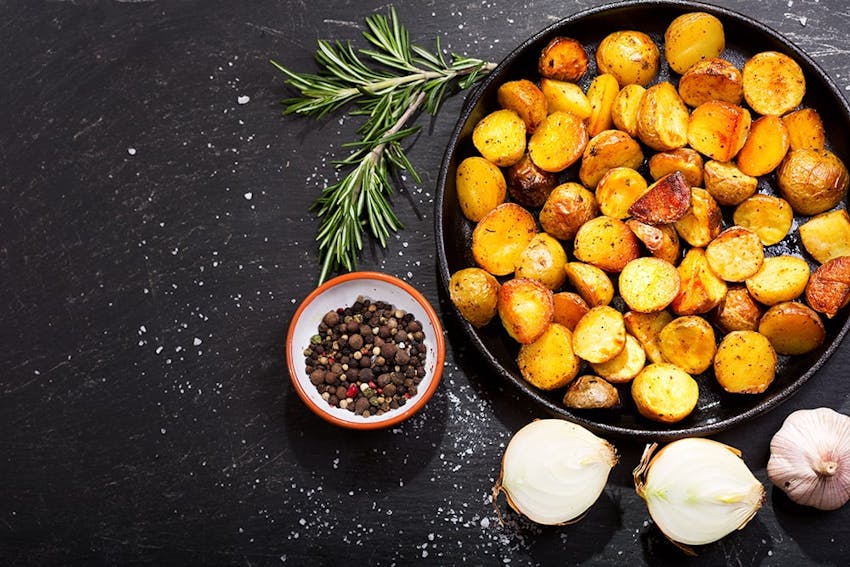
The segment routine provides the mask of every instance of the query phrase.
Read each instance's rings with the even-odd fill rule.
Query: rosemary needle
[[[395,9],[391,7],[388,16],[377,14],[366,18],[366,28],[361,34],[371,47],[358,50],[349,43],[319,41],[315,57],[320,69],[318,73],[297,73],[273,61],[273,65],[286,76],[286,84],[301,95],[286,99],[284,113],[320,118],[349,106],[349,114],[367,117],[357,132],[361,139],[342,145],[352,151],[347,157],[334,163],[346,173],[339,181],[324,188],[312,207],[321,221],[316,238],[321,262],[320,284],[334,271],[354,271],[367,232],[384,248],[391,233],[402,227],[392,207],[393,180],[406,170],[418,184],[421,180],[409,160],[401,143],[420,128],[406,126],[421,110],[435,115],[447,94],[469,87],[496,66],[492,63],[454,54],[446,62],[437,37],[435,51],[431,52],[410,43],[408,31],[398,19]]]

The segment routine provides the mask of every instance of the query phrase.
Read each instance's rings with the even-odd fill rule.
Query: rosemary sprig
[[[287,77],[285,83],[301,95],[284,100],[286,114],[296,114],[321,118],[350,105],[349,114],[367,117],[357,132],[361,139],[342,145],[352,151],[347,157],[334,163],[347,172],[339,181],[324,188],[312,207],[320,219],[317,240],[321,262],[319,284],[336,270],[354,270],[363,247],[363,235],[367,230],[382,247],[386,247],[388,235],[402,228],[389,200],[393,193],[393,179],[406,170],[417,184],[422,181],[407,157],[401,142],[419,130],[418,126],[405,127],[421,110],[435,115],[448,94],[469,87],[496,66],[492,63],[455,54],[446,62],[437,37],[434,53],[410,43],[408,30],[399,22],[395,9],[391,7],[388,16],[378,14],[367,17],[362,35],[371,47],[358,49],[347,43],[319,40],[315,57],[320,69],[318,73],[296,73],[274,61],[270,62]]]

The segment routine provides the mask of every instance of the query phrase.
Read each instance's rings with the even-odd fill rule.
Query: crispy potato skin
[[[628,219],[626,222],[627,225],[643,244],[652,256],[662,259],[674,265],[679,263],[681,256],[681,247],[679,237],[674,226],[669,224],[657,225],[652,225],[644,223],[635,219]]]
[[[586,51],[582,44],[574,39],[560,36],[552,39],[542,51],[538,63],[538,71],[542,77],[563,81],[576,82],[582,78],[586,72],[589,64],[589,59]]]
[[[538,281],[524,278],[514,278],[501,285],[498,294],[497,311],[503,325],[510,336],[520,344],[528,344],[537,340],[545,331],[552,321],[554,309],[551,291]]]
[[[643,176],[634,169],[626,167],[614,167],[606,172],[597,184],[595,193],[600,212],[607,216],[623,220],[629,217],[629,207],[648,190],[647,183]]]
[[[682,173],[678,171],[674,171],[651,184],[648,189],[629,209],[629,214],[635,219],[646,224],[655,225],[671,224],[683,218],[691,205],[691,189]]]
[[[713,15],[703,12],[689,12],[676,17],[668,26],[664,33],[665,56],[672,70],[680,74],[686,73],[692,67],[701,61],[719,56],[725,48],[725,32],[721,21]]]
[[[637,115],[637,130],[639,139],[651,148],[657,151],[665,151],[683,147],[688,144],[689,118],[688,109],[675,88],[671,83],[664,81],[650,86],[642,96]]]
[[[812,255],[818,263],[823,264],[834,258],[842,256],[850,256],[850,217],[845,209],[838,210],[822,213],[811,218],[798,228],[802,243],[807,252]]]
[[[834,207],[846,197],[850,180],[847,168],[837,156],[828,150],[798,149],[790,151],[776,172],[777,180],[781,196],[788,201],[795,212],[804,215],[813,215],[824,212]]]
[[[548,113],[548,102],[542,91],[533,83],[526,79],[504,82],[497,90],[497,101],[502,108],[510,109],[516,112],[524,122],[528,133],[533,133]]]
[[[474,222],[478,222],[493,209],[504,202],[506,198],[507,188],[505,179],[501,170],[491,162],[479,156],[472,156],[463,160],[459,165],[456,172],[456,189],[460,206],[465,217]]]
[[[471,267],[459,270],[451,275],[449,287],[450,298],[464,319],[474,326],[479,328],[488,324],[495,316],[497,312],[498,293],[500,285],[497,279],[488,272],[480,268]]]
[[[567,182],[556,187],[548,197],[539,214],[539,221],[544,230],[551,235],[561,240],[569,240],[573,239],[581,226],[596,216],[598,209],[594,194],[578,183],[572,182]]]
[[[507,192],[514,201],[525,207],[532,208],[541,207],[557,184],[557,177],[554,173],[545,171],[536,166],[527,153],[520,161],[510,167],[507,172],[506,181]]]
[[[717,307],[714,316],[714,320],[718,327],[725,333],[734,331],[747,330],[756,331],[762,314],[758,305],[744,286],[730,288]]]
[[[474,227],[472,237],[472,253],[477,265],[496,276],[510,275],[514,270],[519,256],[537,232],[536,220],[527,210],[517,204],[508,202],[500,205],[485,215]]]
[[[756,193],[758,185],[758,179],[743,173],[734,162],[721,162],[714,160],[710,160],[703,165],[703,175],[704,187],[719,204],[725,206],[738,205]]]
[[[632,84],[647,85],[657,76],[660,64],[660,52],[653,40],[645,33],[631,30],[615,31],[605,37],[600,43],[596,52],[597,66],[600,72],[613,75],[621,86]]]
[[[743,79],[740,70],[732,63],[724,59],[715,57],[697,62],[686,71],[680,79],[678,86],[679,93],[684,102],[691,107],[695,107],[712,100],[718,100],[739,106],[743,99]]]
[[[697,383],[690,375],[680,368],[672,364],[666,363],[652,363],[644,368],[632,381],[631,392],[633,399],[640,414],[649,419],[664,423],[676,423],[688,416],[696,406],[699,395],[699,387]]]
[[[810,278],[805,291],[806,301],[814,310],[825,315],[831,319],[850,301],[850,256],[842,256],[830,260],[817,268]]]
[[[618,390],[605,380],[600,377],[589,375],[584,375],[571,382],[562,401],[566,407],[577,409],[610,409],[620,405],[620,400]]]

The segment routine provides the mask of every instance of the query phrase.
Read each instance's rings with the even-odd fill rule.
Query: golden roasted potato
[[[527,278],[539,281],[545,286],[552,290],[559,289],[566,279],[565,266],[567,262],[567,256],[561,243],[546,232],[535,234],[518,258],[514,273],[516,278]]]
[[[517,358],[518,367],[523,378],[533,386],[546,391],[562,388],[571,382],[578,374],[581,362],[574,354],[572,348],[572,333],[566,328],[556,323],[551,323],[540,336],[532,342],[521,346]]]
[[[581,226],[575,236],[573,253],[578,260],[594,265],[607,272],[620,272],[626,264],[640,255],[639,243],[634,234],[623,221],[602,215],[589,220]]]
[[[506,109],[500,109],[489,114],[480,120],[473,129],[472,140],[475,147],[483,157],[498,166],[507,167],[519,161],[525,153],[526,147],[526,129],[524,121],[515,111]]]
[[[810,269],[806,261],[798,257],[785,254],[764,259],[761,269],[755,274],[746,280],[746,286],[753,298],[763,304],[768,306],[796,299],[804,293],[810,276]]]
[[[692,148],[714,160],[721,162],[727,162],[733,159],[744,145],[751,126],[752,119],[749,111],[741,106],[717,100],[710,100],[696,107],[690,115],[687,126],[687,140]]]
[[[622,270],[619,276],[618,285],[619,292],[629,309],[639,312],[651,312],[660,311],[666,308],[678,294],[680,283],[678,271],[674,265],[664,260],[653,257],[640,257],[629,262]]]
[[[789,148],[790,141],[787,129],[782,119],[772,115],[767,115],[756,119],[752,124],[745,143],[737,155],[737,166],[744,174],[756,177],[770,173],[781,163]]]
[[[605,130],[611,129],[613,125],[613,110],[614,102],[619,92],[619,85],[613,75],[607,74],[600,74],[593,79],[587,89],[587,97],[591,105],[591,112],[587,120],[587,128],[590,136],[592,137]]]
[[[814,215],[831,209],[843,200],[847,194],[849,180],[847,168],[840,158],[828,150],[798,149],[789,151],[785,159],[776,171],[777,182],[781,196],[786,199],[796,213],[804,215]]]
[[[726,282],[717,276],[710,267],[707,261],[704,249],[700,248],[690,248],[677,268],[680,276],[680,292],[669,307],[678,315],[695,315],[709,312],[718,305],[726,294],[728,288]]]
[[[548,113],[548,102],[542,91],[533,83],[526,78],[502,83],[497,90],[497,102],[503,108],[513,110],[521,117],[525,124],[527,133],[533,133]]]
[[[603,176],[611,169],[618,167],[626,167],[635,169],[643,163],[644,156],[640,144],[626,133],[619,130],[604,130],[591,138],[585,147],[579,172],[579,178],[586,187],[594,189]]]
[[[669,362],[677,366],[689,374],[700,374],[711,367],[716,349],[714,330],[708,321],[700,316],[691,315],[677,317],[662,329],[659,335],[660,345],[663,357]]]
[[[480,268],[471,267],[456,271],[451,275],[449,286],[450,299],[465,320],[477,328],[487,325],[497,313],[498,292],[500,285],[497,279],[488,272]]]
[[[706,260],[713,271],[720,277],[728,282],[742,282],[757,273],[764,261],[764,253],[763,246],[757,234],[749,229],[735,225],[724,230],[708,244],[705,250]]]
[[[528,140],[528,152],[531,159],[540,169],[550,172],[556,172],[561,171],[573,164],[581,157],[588,142],[588,133],[584,123],[579,117],[571,113],[559,111],[550,114],[540,123],[535,131]]]
[[[633,83],[622,87],[615,98],[612,110],[612,119],[616,128],[625,132],[635,139],[638,136],[637,123],[637,115],[641,100],[646,90],[643,86]]]
[[[799,232],[802,243],[807,252],[813,256],[818,263],[822,264],[834,258],[842,256],[850,256],[850,217],[845,209],[838,210],[822,213],[811,218],[799,227]]]
[[[538,71],[542,77],[563,81],[576,82],[583,77],[587,70],[589,62],[588,55],[582,44],[574,39],[560,36],[552,39],[542,51],[538,61]]]
[[[508,168],[506,180],[508,193],[514,201],[525,207],[537,208],[543,205],[557,183],[557,177],[554,173],[544,171],[535,165],[527,152],[520,161]]]
[[[648,359],[655,363],[665,362],[660,345],[660,331],[673,320],[673,316],[667,310],[650,313],[644,313],[629,311],[624,314],[624,321],[628,333],[636,338],[644,350]]]
[[[578,183],[572,182],[567,182],[555,187],[544,204],[539,215],[539,221],[544,231],[561,240],[570,240],[574,238],[579,228],[586,222],[595,217],[598,209],[594,194]]]
[[[722,214],[718,204],[706,190],[696,187],[691,189],[690,207],[682,218],[675,222],[675,228],[681,238],[690,245],[696,247],[705,247],[718,236],[722,228]]]
[[[740,203],[736,208],[733,214],[733,222],[737,225],[750,229],[758,235],[763,245],[768,246],[781,242],[791,229],[793,222],[793,211],[788,202],[780,198],[764,194],[755,194]]]
[[[473,230],[471,247],[474,260],[480,267],[497,276],[503,276],[513,273],[519,256],[537,232],[537,226],[534,218],[525,208],[513,203],[503,203],[488,213],[478,222]]]
[[[757,330],[759,321],[761,317],[761,310],[746,288],[742,286],[729,288],[726,294],[717,307],[713,320],[724,333],[742,330],[748,330],[753,331]]]
[[[563,292],[554,293],[553,298],[554,310],[553,321],[566,327],[572,332],[578,322],[587,312],[590,308],[585,300],[577,293],[565,291]]]
[[[600,212],[604,215],[622,220],[629,217],[629,209],[648,189],[647,183],[643,176],[633,168],[620,166],[609,169],[602,177],[596,186],[595,193]]]
[[[719,205],[737,205],[755,194],[758,184],[758,179],[743,173],[734,162],[721,162],[710,160],[704,164],[703,171],[704,188],[712,195]]]
[[[686,146],[688,142],[689,117],[688,110],[674,86],[670,82],[663,81],[648,88],[642,97],[637,116],[637,130],[639,139],[651,148],[657,151],[664,151]]]
[[[651,177],[657,180],[677,170],[681,172],[690,187],[701,187],[703,183],[703,160],[700,154],[693,149],[685,147],[663,152],[659,152],[650,157],[648,164]]]
[[[468,219],[474,222],[480,221],[486,214],[505,201],[507,192],[505,179],[501,170],[491,162],[479,156],[472,156],[464,159],[458,166],[456,172],[456,188],[457,196],[462,213]]]
[[[764,392],[773,381],[775,376],[777,357],[769,339],[756,331],[733,331],[723,337],[715,355],[713,364],[716,380],[725,391],[732,393],[743,393],[752,394]]]
[[[780,116],[792,110],[800,104],[806,91],[805,77],[801,68],[790,56],[774,51],[767,51],[756,54],[745,62],[743,69],[743,80],[744,96],[747,103],[758,114]]]
[[[592,307],[578,323],[573,332],[573,351],[581,358],[591,363],[600,363],[609,361],[622,352],[625,347],[626,333],[623,315],[613,307],[604,305]]]
[[[515,278],[507,281],[500,286],[498,294],[497,309],[501,322],[509,335],[520,344],[528,344],[537,340],[551,324],[554,311],[552,292],[538,281],[524,278]]]
[[[644,245],[652,256],[666,261],[674,265],[678,264],[681,254],[681,249],[679,237],[674,226],[669,224],[661,225],[652,225],[644,223],[635,219],[628,219],[626,224]]]
[[[619,406],[620,402],[618,390],[602,378],[590,375],[584,375],[579,377],[570,384],[563,399],[564,406],[574,409],[607,409]]]
[[[812,309],[825,315],[830,319],[836,315],[838,311],[850,302],[850,256],[842,256],[830,260],[818,267],[812,275],[806,288],[806,300]]]
[[[803,108],[784,115],[782,119],[788,131],[790,149],[825,149],[825,130],[819,114],[814,108]]]
[[[668,26],[665,32],[665,55],[671,69],[680,74],[684,73],[694,65],[701,61],[719,56],[725,48],[725,33],[721,21],[713,15],[703,12],[689,12],[676,17]]]
[[[690,187],[681,172],[676,171],[659,179],[650,185],[645,193],[631,205],[628,211],[633,218],[641,222],[652,225],[671,224],[683,218],[690,208],[692,192]]]
[[[722,58],[716,57],[697,62],[684,73],[678,82],[678,92],[685,103],[692,107],[697,107],[706,102],[713,100],[718,100],[739,106],[743,99],[743,80],[741,72],[734,64]]]
[[[547,100],[549,112],[564,111],[573,113],[581,119],[585,121],[590,117],[592,108],[590,102],[585,93],[578,84],[554,79],[550,79],[543,77],[540,82],[540,88]]]
[[[599,72],[614,75],[619,85],[637,84],[645,86],[654,80],[658,72],[660,64],[660,51],[650,36],[643,32],[631,30],[624,30],[610,33],[602,39],[596,51],[596,59]]]
[[[601,377],[613,384],[617,384],[626,383],[632,380],[643,368],[646,362],[646,353],[638,340],[627,332],[625,346],[622,352],[610,360],[602,363],[590,363],[591,368]]]
[[[580,262],[569,262],[565,267],[568,280],[582,298],[592,307],[611,304],[614,294],[614,286],[609,275],[600,268],[593,265]]]
[[[813,309],[799,302],[785,302],[770,307],[764,314],[759,322],[758,331],[767,337],[776,352],[785,355],[801,355],[818,348],[824,341],[826,336],[825,327],[819,316]]]
[[[680,421],[689,415],[696,406],[699,396],[699,387],[697,383],[690,375],[680,368],[671,363],[650,363],[632,381],[631,392],[633,399],[640,414],[649,419],[665,423],[674,423]]]

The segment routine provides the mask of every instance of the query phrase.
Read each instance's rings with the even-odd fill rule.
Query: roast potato
[[[525,153],[526,147],[526,127],[524,121],[515,111],[507,109],[500,109],[489,114],[480,120],[474,127],[472,137],[473,145],[483,157],[498,166],[507,167],[519,161]]]
[[[696,406],[699,396],[699,387],[697,383],[690,375],[680,368],[670,363],[653,363],[646,366],[632,381],[631,392],[632,397],[640,414],[649,419],[665,423],[674,423],[680,421],[689,415]]]
[[[690,248],[677,268],[680,276],[680,288],[679,293],[670,305],[671,310],[678,315],[691,315],[707,313],[717,306],[726,294],[728,287],[725,281],[718,277],[709,266],[703,248]]]
[[[799,149],[803,148],[814,149],[825,149],[825,131],[822,120],[817,110],[813,108],[803,108],[784,115],[782,119],[788,131],[790,149]]]
[[[600,212],[604,215],[622,220],[629,217],[629,208],[647,191],[648,186],[644,177],[634,169],[629,167],[615,167],[608,170],[601,178],[596,186],[595,193]]]
[[[626,383],[630,381],[642,370],[645,365],[646,359],[646,354],[643,348],[637,339],[631,335],[627,333],[625,346],[622,352],[610,360],[602,363],[591,363],[590,366],[599,376],[611,383],[615,384]]]
[[[540,88],[546,98],[549,112],[563,111],[570,112],[585,121],[589,118],[592,110],[591,104],[585,93],[578,84],[544,77],[540,81]]]
[[[802,215],[814,215],[829,210],[841,202],[847,194],[849,180],[847,168],[838,156],[828,150],[804,149],[790,150],[785,159],[776,171],[777,182],[781,196],[786,199],[794,211]]]
[[[665,80],[649,87],[641,98],[637,116],[637,130],[639,139],[651,148],[657,151],[664,151],[686,146],[688,142],[689,118],[688,110],[674,86]]]
[[[757,330],[761,314],[761,310],[744,285],[736,287],[730,287],[725,295],[718,305],[714,315],[714,320],[718,327],[725,333],[741,330]]]
[[[555,238],[544,232],[536,234],[520,254],[514,272],[515,277],[533,279],[538,281],[551,290],[559,289],[566,279],[565,266],[567,262],[567,256],[561,243]]]
[[[764,194],[755,194],[740,203],[733,212],[733,222],[737,225],[750,229],[758,235],[763,245],[768,246],[781,242],[791,229],[793,222],[793,211],[788,202],[780,198]]]
[[[743,81],[741,72],[734,64],[722,58],[716,57],[699,61],[689,68],[681,77],[678,84],[678,92],[685,103],[694,108],[713,99],[737,105],[743,101]]]
[[[602,305],[608,305],[613,300],[614,292],[613,282],[606,272],[596,266],[580,262],[569,262],[565,267],[568,280],[585,302],[592,307]]]
[[[539,215],[540,224],[544,231],[561,240],[572,240],[581,226],[588,221],[596,216],[598,209],[594,194],[578,183],[572,182],[567,182],[555,187],[544,204]]]
[[[756,331],[748,331],[734,331],[724,336],[719,345],[715,354],[713,365],[716,380],[724,390],[731,393],[752,394],[764,392],[775,378],[777,356],[768,338]]]
[[[628,310],[624,315],[624,321],[628,333],[636,338],[644,350],[648,359],[653,363],[665,362],[660,345],[660,331],[674,319],[668,310],[649,313],[642,313]]]
[[[573,253],[578,260],[594,265],[607,272],[620,272],[625,265],[640,255],[639,243],[634,234],[623,221],[602,215],[588,221],[581,226],[575,235]]]
[[[806,90],[805,78],[802,70],[797,62],[787,55],[774,51],[767,51],[756,54],[745,62],[742,73],[744,94],[747,104],[758,114],[780,116],[796,108],[801,102]]]
[[[621,86],[632,84],[637,84],[645,86],[652,82],[658,73],[660,62],[660,51],[650,36],[643,32],[631,30],[614,31],[603,38],[596,51],[596,59],[599,72],[613,75]]]
[[[603,176],[611,169],[618,167],[637,168],[643,163],[644,156],[640,144],[624,132],[617,130],[603,130],[589,140],[584,150],[579,172],[579,177],[583,185],[590,189],[594,189]]]
[[[502,108],[513,110],[521,117],[525,124],[527,133],[533,133],[548,113],[548,101],[538,86],[526,79],[520,79],[502,83],[497,90],[497,101]]]
[[[588,142],[588,132],[583,120],[569,112],[558,111],[550,114],[539,124],[536,130],[528,140],[528,152],[531,159],[540,169],[549,172],[559,172],[573,164],[581,157]]]
[[[728,228],[723,231],[709,243],[705,250],[707,262],[713,271],[720,277],[728,282],[742,282],[757,273],[764,261],[764,253],[763,246],[757,234],[746,228],[735,225]]]
[[[818,267],[812,275],[807,285],[805,292],[806,302],[816,311],[824,314],[830,319],[850,301],[850,256],[841,256],[830,260]]]
[[[456,271],[451,275],[449,285],[450,298],[462,317],[475,327],[479,328],[488,324],[497,313],[498,292],[500,285],[497,279],[487,271],[476,267],[470,267]]]
[[[691,189],[690,206],[683,217],[675,222],[675,228],[680,237],[693,247],[704,247],[720,234],[722,227],[722,213],[716,201],[706,190],[696,187]]]
[[[759,322],[758,331],[767,337],[776,352],[785,355],[800,355],[811,351],[823,344],[826,336],[825,328],[819,316],[813,309],[799,302],[783,302],[770,307],[764,314]]]
[[[507,281],[499,287],[497,306],[497,311],[501,321],[508,334],[520,344],[528,344],[537,340],[551,324],[554,311],[552,292],[538,281],[524,278],[515,278]]]
[[[607,381],[597,376],[583,375],[573,381],[566,390],[563,400],[564,406],[575,409],[606,409],[616,407],[620,405],[619,391]]]
[[[687,141],[692,148],[714,160],[721,162],[727,162],[733,159],[744,145],[751,126],[752,118],[750,112],[744,107],[719,100],[709,100],[696,107],[690,115],[687,124]]]
[[[711,367],[716,349],[714,331],[710,323],[701,316],[692,315],[677,317],[662,329],[659,335],[659,342],[662,354],[665,359],[690,374],[700,374]]]
[[[681,172],[676,171],[659,179],[650,185],[647,190],[629,209],[629,214],[635,219],[646,224],[655,225],[671,224],[683,218],[690,208],[692,191]]]
[[[637,122],[637,116],[641,100],[646,90],[643,86],[633,83],[622,87],[615,98],[612,110],[612,120],[616,128],[627,133],[634,138],[638,137]]]
[[[466,218],[474,222],[480,221],[486,214],[505,201],[507,192],[505,179],[501,170],[491,162],[479,156],[472,156],[464,159],[458,166],[456,172],[456,191],[461,211]]]
[[[589,60],[587,53],[583,45],[575,39],[560,36],[552,39],[542,51],[538,61],[538,71],[542,77],[563,81],[576,82],[582,78],[587,71]]]
[[[666,308],[678,294],[680,285],[679,273],[674,265],[664,260],[653,257],[641,257],[628,262],[619,275],[618,288],[621,296],[631,311],[648,312],[660,311]]]
[[[753,122],[746,140],[743,146],[737,155],[737,166],[744,174],[756,177],[770,173],[781,163],[789,148],[790,140],[786,126],[782,119],[776,116],[769,115],[760,117]]]
[[[649,169],[651,177],[656,180],[676,171],[681,172],[690,187],[703,187],[703,160],[699,153],[692,149],[685,147],[653,154],[648,161]]]
[[[544,171],[535,165],[527,152],[520,161],[508,168],[506,183],[508,193],[513,200],[524,207],[537,208],[543,205],[557,183],[557,177],[554,173]]]
[[[591,363],[600,363],[612,360],[625,349],[626,336],[625,325],[623,315],[613,307],[604,305],[591,308],[578,323],[573,332],[573,351],[581,358]]]
[[[665,56],[671,69],[680,74],[684,73],[694,65],[701,61],[719,56],[725,48],[725,33],[721,21],[713,15],[703,12],[696,11],[683,14],[677,17],[668,25],[664,36]]]
[[[613,110],[614,102],[619,92],[619,85],[614,75],[602,73],[593,79],[587,89],[587,97],[591,105],[591,112],[587,120],[588,133],[592,137],[605,130],[611,129],[613,125]]]
[[[704,187],[720,206],[737,205],[756,193],[758,185],[758,179],[743,173],[734,162],[719,162],[715,160],[709,160],[703,166],[703,177]]]
[[[553,304],[554,310],[553,317],[553,321],[566,327],[572,332],[578,322],[590,309],[587,302],[578,293],[567,291],[563,291],[553,294]]]
[[[681,247],[679,237],[674,226],[670,224],[654,225],[647,224],[635,219],[628,219],[626,224],[644,245],[651,255],[666,261],[674,265],[678,265],[681,255]]]
[[[754,298],[761,303],[768,306],[796,299],[804,293],[810,276],[810,269],[805,260],[796,256],[785,254],[766,258],[758,272],[746,280],[747,289]]]
[[[576,376],[580,369],[580,361],[572,351],[572,334],[570,330],[556,323],[551,323],[537,339],[530,343],[521,346],[517,358],[518,367],[523,378],[533,386],[546,391],[562,388],[571,382]]]
[[[850,256],[850,217],[844,208],[822,213],[811,218],[799,227],[799,232],[802,243],[807,252],[813,256],[817,262],[823,264],[834,258],[842,256]]]
[[[472,254],[477,265],[496,276],[504,276],[513,272],[520,254],[538,231],[534,216],[518,204],[508,202],[500,205],[485,215],[474,227],[472,237]]]

